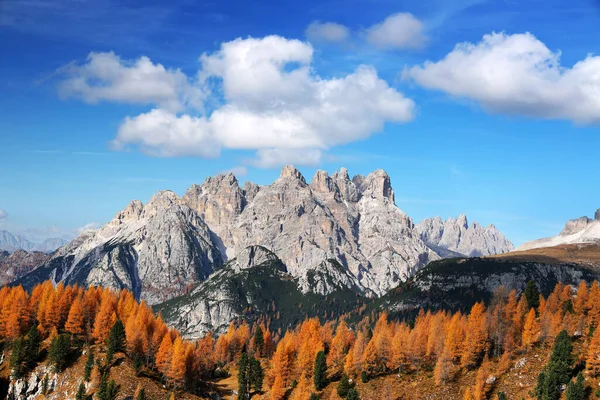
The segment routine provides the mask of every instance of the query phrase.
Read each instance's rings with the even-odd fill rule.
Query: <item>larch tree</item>
[[[485,311],[485,306],[481,303],[476,303],[472,308],[467,320],[466,334],[462,349],[461,362],[462,366],[470,368],[475,367],[478,363],[486,349],[488,337],[487,322]]]
[[[173,345],[172,351],[172,355],[167,376],[171,381],[175,387],[183,387],[185,383],[186,372],[187,362],[187,350],[185,344],[181,338],[182,337],[177,337]]]
[[[525,320],[522,333],[522,342],[523,346],[529,348],[538,341],[540,333],[540,326],[537,320],[536,315],[535,309],[531,308]]]
[[[281,400],[284,398],[285,394],[285,390],[284,386],[283,381],[280,375],[276,375],[273,385],[271,388],[270,395],[271,400]]]
[[[586,361],[586,365],[588,369],[595,376],[600,376],[600,329],[596,329],[590,342],[587,352]]]
[[[82,304],[80,298],[76,298],[71,305],[65,325],[65,330],[73,335],[78,337],[82,336],[85,332],[85,323]]]
[[[455,371],[455,367],[452,361],[452,355],[450,349],[444,348],[441,354],[438,358],[434,368],[434,379],[437,386],[452,379]]]
[[[97,343],[104,343],[108,337],[109,333],[117,318],[115,312],[113,300],[108,292],[103,292],[102,301],[100,305],[100,308],[96,316],[92,335]]]
[[[163,375],[167,376],[170,370],[170,366],[173,355],[173,344],[170,334],[165,334],[156,355],[156,365],[158,369]]]

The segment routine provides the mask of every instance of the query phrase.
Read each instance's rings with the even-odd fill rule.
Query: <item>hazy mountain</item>
[[[588,243],[600,242],[600,208],[595,213],[594,219],[591,219],[586,216],[571,220],[566,223],[564,229],[556,236],[532,241],[524,244],[516,250],[525,250],[544,247],[550,247],[565,244]]]
[[[51,253],[68,242],[66,240],[59,238],[51,238],[39,243],[35,243],[20,236],[12,234],[5,230],[0,230],[0,250],[4,250],[9,252],[13,252],[17,250],[34,251],[38,251],[46,253]]]
[[[469,224],[466,216],[464,214],[456,218],[450,218],[444,221],[439,217],[425,219],[420,223],[416,225],[416,229],[423,241],[431,248],[443,257],[448,256],[482,256],[506,253],[514,248],[513,244],[493,225],[484,227],[476,222]]]

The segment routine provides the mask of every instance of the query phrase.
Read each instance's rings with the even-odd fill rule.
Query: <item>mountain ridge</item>
[[[261,186],[247,181],[242,189],[232,172],[206,178],[204,183],[191,185],[181,198],[171,191],[159,191],[146,204],[134,199],[108,223],[99,229],[85,231],[70,243],[58,249],[51,259],[41,267],[16,282],[28,287],[46,279],[68,283],[92,284],[130,290],[150,304],[158,304],[183,294],[249,248],[263,248],[275,255],[294,279],[302,293],[326,295],[331,291],[330,276],[334,276],[358,294],[369,297],[380,296],[412,276],[430,262],[455,253],[426,244],[411,218],[395,205],[395,195],[389,175],[383,170],[377,170],[365,176],[356,175],[351,179],[346,168],[342,168],[330,175],[325,171],[317,170],[310,184],[294,166],[285,166],[276,180],[269,185]],[[497,248],[486,244],[486,252],[492,252]]]

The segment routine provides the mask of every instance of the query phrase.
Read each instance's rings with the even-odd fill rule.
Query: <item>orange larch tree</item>
[[[586,360],[586,366],[591,372],[594,376],[600,375],[600,328],[595,330],[587,351]]]
[[[461,364],[465,367],[472,367],[476,366],[487,347],[488,333],[487,320],[483,303],[476,303],[471,309],[471,311],[467,319],[466,333],[461,356]]]
[[[526,347],[530,347],[538,341],[540,333],[540,326],[537,320],[535,310],[531,308],[525,319],[522,334],[522,345]]]
[[[156,360],[155,362],[158,369],[163,375],[168,376],[170,371],[170,367],[171,361],[173,357],[173,344],[170,333],[164,336],[160,346],[156,354]]]
[[[78,336],[82,336],[85,332],[85,324],[82,303],[79,297],[73,301],[69,310],[67,319],[65,325],[65,330],[73,335]]]
[[[114,324],[117,318],[115,308],[114,300],[108,290],[105,290],[102,294],[102,298],[99,310],[94,321],[92,337],[96,340],[96,343],[104,343],[108,336],[110,330]]]

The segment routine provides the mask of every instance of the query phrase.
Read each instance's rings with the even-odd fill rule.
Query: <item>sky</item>
[[[591,214],[600,206],[600,187],[595,179],[600,169],[600,1],[567,2],[556,0],[427,0],[419,1],[377,0],[233,1],[1,0],[0,11],[0,227],[38,241],[50,237],[71,238],[83,228],[104,224],[133,199],[147,201],[157,190],[170,189],[182,195],[189,186],[217,173],[233,171],[241,182],[271,183],[285,164],[295,164],[310,182],[317,168],[332,172],[345,166],[353,176],[384,168],[391,177],[397,205],[417,222],[427,217],[468,215],[469,221],[496,225],[514,244],[557,234],[568,219]]]

